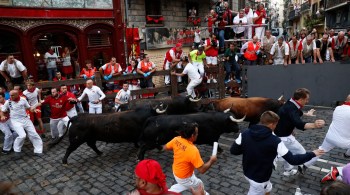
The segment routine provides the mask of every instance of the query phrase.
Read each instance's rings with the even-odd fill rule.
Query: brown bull
[[[230,110],[234,115],[237,118],[243,118],[245,115],[245,121],[251,122],[249,123],[251,124],[255,124],[259,122],[261,114],[266,111],[270,110],[277,113],[279,108],[284,104],[284,100],[282,95],[278,100],[270,98],[258,97],[243,98],[235,97],[230,97],[218,100],[215,100],[211,102],[213,105],[215,110],[218,111],[224,111],[230,108]]]

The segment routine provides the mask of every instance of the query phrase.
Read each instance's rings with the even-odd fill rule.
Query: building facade
[[[69,48],[71,52],[72,63],[75,67],[76,72],[79,72],[79,67],[85,66],[85,60],[90,59],[94,65],[98,67],[109,61],[112,56],[117,57],[117,61],[124,65],[125,60],[124,41],[124,34],[125,28],[123,15],[123,1],[117,0],[77,0],[73,1],[65,0],[2,0],[0,4],[0,59],[4,60],[9,53],[14,54],[16,58],[22,61],[28,70],[28,74],[34,76],[35,80],[47,80],[43,57],[50,47],[54,48],[57,55],[60,57],[65,47]],[[59,69],[63,63],[58,62]]]
[[[326,24],[329,29],[335,29],[336,31],[345,30],[350,27],[350,13],[349,15],[350,7],[350,1],[348,0],[325,0],[325,9],[324,9],[326,20]]]

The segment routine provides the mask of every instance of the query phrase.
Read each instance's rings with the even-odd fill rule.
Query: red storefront
[[[84,8],[55,8],[49,7],[11,6],[0,6],[0,60],[3,61],[8,53],[14,54],[16,58],[22,61],[27,68],[30,75],[33,75],[36,80],[45,80],[46,72],[43,57],[48,48],[52,47],[56,48],[56,52],[60,55],[65,47],[69,47],[70,51],[75,51],[71,54],[72,60],[72,65],[76,64],[81,67],[85,66],[84,62],[88,59],[92,61],[94,65],[98,67],[109,61],[111,57],[116,57],[118,62],[124,65],[125,61],[124,36],[125,26],[123,21],[124,6],[120,0],[110,0],[111,7],[102,9]]]

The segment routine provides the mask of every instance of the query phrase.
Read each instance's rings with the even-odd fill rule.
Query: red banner
[[[133,56],[138,57],[140,53],[140,40],[139,35],[138,28],[127,28],[126,33],[127,46],[128,56]]]

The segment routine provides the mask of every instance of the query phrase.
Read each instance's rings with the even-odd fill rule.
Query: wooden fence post
[[[225,83],[224,78],[225,80],[224,64],[223,63],[225,62],[222,62],[218,64],[218,82],[219,94],[219,98],[221,99],[225,97]]]
[[[170,74],[171,72],[171,70],[169,70],[170,80],[171,84],[171,97],[174,97],[178,95],[178,87],[177,80],[177,76],[173,75]]]
[[[96,71],[95,74],[95,82],[98,87],[100,87],[101,90],[103,90],[102,80],[101,75],[99,71]]]

